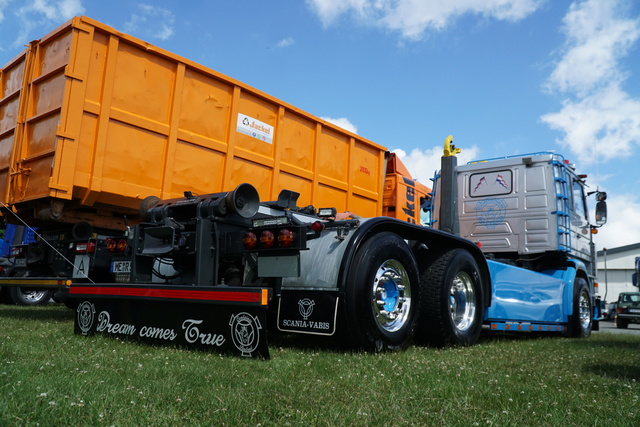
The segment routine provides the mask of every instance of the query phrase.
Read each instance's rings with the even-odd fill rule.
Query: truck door
[[[575,256],[586,260],[590,260],[590,244],[591,236],[589,223],[587,213],[583,183],[575,178],[572,181],[571,203],[570,224],[570,229],[572,248]]]

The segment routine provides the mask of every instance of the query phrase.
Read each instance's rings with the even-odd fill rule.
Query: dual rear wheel
[[[417,342],[439,346],[448,344],[457,345],[469,345],[476,342],[481,330],[484,306],[484,298],[477,264],[469,252],[463,249],[454,249],[439,256],[423,274],[419,275],[415,258],[406,242],[397,235],[387,232],[373,237],[363,244],[354,257],[348,277],[345,311],[347,321],[343,335],[349,345],[373,350],[396,349],[406,346],[414,336]]]
[[[478,339],[481,331],[484,312],[484,294],[477,263],[471,254],[466,250],[458,248],[447,251],[439,256],[422,275],[420,280],[425,294],[421,306],[421,319],[418,330],[418,341],[434,346],[455,345],[465,346],[474,344]]]

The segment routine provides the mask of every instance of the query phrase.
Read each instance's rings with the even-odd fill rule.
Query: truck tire
[[[9,293],[9,287],[5,286],[6,287],[0,287],[0,304],[12,304],[13,302]]]
[[[434,346],[456,345],[463,346],[471,345],[477,342],[481,331],[484,313],[484,294],[477,263],[471,254],[464,249],[456,248],[444,253],[437,258],[421,276],[420,285],[423,297],[420,309],[421,317],[417,330],[417,340],[422,343]]]
[[[617,315],[615,318],[615,322],[616,328],[621,329],[627,329],[629,324],[629,321],[625,319],[620,319]]]
[[[592,327],[593,308],[588,284],[585,278],[577,276],[574,282],[573,297],[573,315],[569,327],[569,336],[573,338],[586,338],[590,336]]]
[[[27,306],[44,305],[48,303],[51,299],[54,291],[47,290],[22,288],[18,287],[10,287],[10,295],[14,304]]]
[[[406,347],[414,332],[419,304],[418,273],[416,262],[406,242],[394,233],[384,232],[371,238],[359,249],[354,258],[348,276],[346,295],[346,319],[342,335],[348,346],[378,351],[386,349],[394,350]]]

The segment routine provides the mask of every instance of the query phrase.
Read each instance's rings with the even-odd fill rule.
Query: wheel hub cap
[[[410,313],[411,295],[411,290],[410,283],[407,272],[400,262],[393,260],[386,260],[379,268],[376,274],[373,285],[373,309],[376,320],[381,327],[390,332],[400,329],[406,322]]]
[[[467,272],[460,272],[454,279],[450,291],[449,299],[450,303],[450,315],[454,325],[458,330],[463,331],[468,329],[473,323],[476,311],[476,297],[472,279]]]

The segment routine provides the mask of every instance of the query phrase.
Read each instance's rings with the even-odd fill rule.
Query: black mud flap
[[[82,335],[99,334],[157,345],[167,345],[269,360],[266,325],[266,309],[270,290],[263,288],[226,287],[192,287],[160,285],[73,285],[70,289],[70,297],[75,298],[78,304],[74,324],[74,333]]]
[[[335,333],[338,302],[338,296],[337,292],[321,291],[287,290],[283,289],[281,295],[278,308],[278,329],[281,331],[331,336]]]

